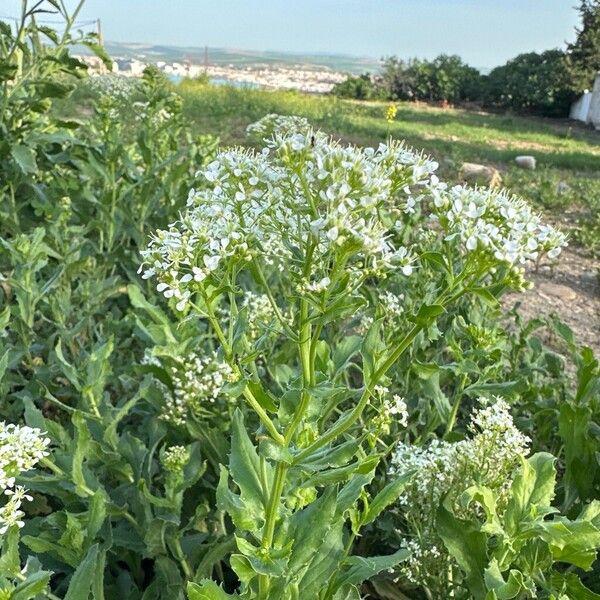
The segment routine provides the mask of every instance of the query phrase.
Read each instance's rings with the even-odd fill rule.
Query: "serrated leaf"
[[[413,317],[413,321],[420,325],[425,326],[429,325],[432,322],[440,315],[447,311],[445,309],[442,305],[436,304],[430,304],[432,305],[423,304],[419,309],[416,315]]]
[[[94,578],[96,572],[98,568],[98,562],[99,548],[98,544],[94,544],[88,551],[87,555],[75,571],[70,581],[64,600],[86,600],[89,596]]]
[[[37,170],[37,166],[34,151],[30,147],[23,144],[12,145],[10,151],[11,155],[21,170],[25,174],[29,174],[33,173]]]
[[[381,572],[392,568],[401,562],[407,559],[412,553],[408,550],[404,548],[391,555],[385,556],[370,557],[352,556],[348,558],[342,568],[342,572],[338,577],[334,586],[334,590],[338,590],[343,586],[360,584]]]
[[[187,590],[188,600],[230,600],[239,596],[235,595],[230,595],[228,594],[214,582],[209,580],[205,580],[198,583],[188,583]]]
[[[487,539],[485,534],[477,530],[470,522],[458,519],[442,505],[437,511],[437,531],[450,554],[456,561],[465,574],[466,583],[472,595],[476,598],[483,598],[486,592],[483,575],[488,562],[487,555]]]
[[[389,483],[379,492],[369,505],[368,511],[362,522],[365,525],[375,521],[381,513],[389,506],[396,501],[409,481],[414,477],[415,473],[412,471],[402,475]]]
[[[10,595],[10,600],[30,600],[43,593],[47,588],[50,578],[50,573],[45,571],[39,571],[30,575],[23,581],[17,585]]]
[[[262,470],[259,456],[246,431],[242,412],[236,409],[232,421],[232,437],[230,459],[229,464],[231,476],[240,489],[240,496],[246,506],[256,515],[264,513],[265,507],[265,500],[263,495]],[[267,463],[264,470],[267,477],[266,486],[270,484],[272,468]]]
[[[521,457],[521,466],[512,483],[510,499],[504,515],[504,521],[507,532],[513,535],[520,531],[523,522],[542,517],[550,512],[550,506],[554,493],[556,474],[554,466],[554,457],[547,453],[538,453],[526,460]]]

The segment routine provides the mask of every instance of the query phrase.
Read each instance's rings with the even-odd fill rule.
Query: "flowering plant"
[[[157,278],[157,288],[181,313],[206,319],[217,338],[229,382],[221,391],[232,399],[242,396],[259,421],[255,425],[238,410],[233,417],[229,468],[222,467],[217,499],[236,527],[237,552],[230,561],[241,582],[242,598],[358,598],[358,583],[407,558],[410,553],[405,547],[393,555],[365,560],[350,556],[355,536],[401,494],[411,468],[369,502],[367,488],[383,455],[374,441],[393,419],[405,420],[402,398],[391,399],[385,388],[387,373],[414,341],[460,298],[471,293],[491,299],[505,286],[525,286],[522,265],[546,252],[556,256],[565,242],[564,236],[541,222],[525,203],[502,192],[444,186],[435,175],[437,163],[393,140],[372,150],[341,145],[301,119],[269,115],[248,129],[263,142],[263,151],[232,150],[223,152],[199,174],[203,187],[189,193],[187,209],[170,228],[156,232],[144,253],[143,278]],[[268,365],[253,343],[247,307],[258,295],[269,304],[272,329],[283,349]],[[392,286],[425,266],[436,275],[419,305],[403,313]],[[189,587],[190,598],[228,598],[218,586],[209,581]],[[375,315],[359,335],[348,336],[355,314],[373,309]],[[397,318],[394,340],[386,345],[381,329],[391,305]],[[361,431],[357,425],[368,406],[375,406],[379,416]],[[390,286],[379,295],[372,294],[373,286]],[[328,342],[341,334],[347,338],[331,347]]]

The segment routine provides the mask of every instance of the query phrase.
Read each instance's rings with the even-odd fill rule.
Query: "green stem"
[[[416,324],[405,337],[392,353],[374,373],[370,381],[365,388],[355,408],[344,418],[338,421],[333,427],[296,456],[294,464],[300,463],[314,452],[345,433],[359,419],[371,396],[373,388],[377,385],[379,381],[413,341],[418,334],[425,326],[424,324]]]
[[[463,394],[462,394],[464,385],[467,378],[467,374],[463,374],[461,378],[461,383],[457,394],[454,402],[452,408],[446,427],[444,436],[447,436],[453,429],[456,422],[457,417],[458,413],[462,400]]]
[[[244,376],[240,368],[235,362],[233,358],[233,351],[210,305],[206,292],[202,289],[201,294],[204,300],[206,307],[206,315],[224,351],[226,361],[233,370],[236,376],[240,378]],[[282,444],[285,442],[285,438],[281,435],[268,415],[247,385],[246,385],[243,391],[243,395],[248,403],[256,413],[268,432],[277,443]],[[194,307],[201,313],[203,312],[198,307]]]
[[[278,320],[288,336],[289,335],[291,339],[295,339],[295,332],[292,330],[284,316],[281,312],[273,295],[272,291],[258,262],[254,260],[254,265],[255,273],[269,301]]]
[[[261,547],[265,550],[270,550],[273,541],[280,500],[284,486],[288,468],[284,463],[277,463],[271,493],[267,504],[266,517],[261,544]],[[258,582],[259,586],[258,600],[268,600],[269,595],[270,580],[269,576],[260,574]]]
[[[288,446],[307,411],[310,401],[310,393],[308,389],[312,382],[313,378],[313,373],[311,357],[311,345],[312,335],[311,326],[308,317],[308,302],[302,298],[300,306],[300,330],[298,348],[302,370],[303,387],[300,404],[296,410],[293,417],[286,430],[285,435],[285,441]]]

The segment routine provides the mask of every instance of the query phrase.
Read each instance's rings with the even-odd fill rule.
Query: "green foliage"
[[[334,95],[343,98],[347,98],[361,100],[367,100],[374,99],[380,96],[381,92],[374,82],[370,74],[367,73],[359,76],[349,76],[342,82],[335,84],[331,92]]]
[[[575,97],[566,54],[559,50],[549,50],[539,54],[534,52],[522,54],[509,61],[505,65],[493,69],[487,77],[485,94],[487,103],[493,106],[512,109],[519,112],[539,114],[547,116],[567,116],[572,102]]]
[[[83,65],[69,54],[69,45],[83,42],[109,62],[94,38],[76,38],[70,31],[78,12],[65,14],[61,3],[49,0],[25,12],[16,36],[0,23],[0,419],[41,429],[51,441],[50,454],[16,480],[34,499],[23,503],[22,528],[12,524],[0,536],[0,598],[183,600],[243,598],[357,600],[376,588],[381,598],[420,598],[423,591],[398,575],[414,555],[397,541],[408,529],[401,500],[424,475],[415,469],[392,475],[389,456],[400,441],[419,450],[434,440],[465,442],[469,410],[478,395],[501,393],[509,399],[516,423],[531,437],[534,452],[551,451],[560,461],[552,512],[549,508],[555,475],[549,455],[535,454],[511,474],[510,500],[495,503],[494,492],[481,487],[434,505],[441,539],[452,562],[455,597],[524,598],[532,586],[558,596],[590,598],[598,587],[593,562],[597,540],[599,371],[597,360],[560,324],[516,322],[512,331],[498,325],[498,299],[505,286],[520,285],[520,277],[479,247],[477,259],[469,259],[456,236],[443,240],[419,226],[433,209],[426,201],[405,212],[396,204],[382,206],[375,219],[394,231],[393,244],[418,248],[419,269],[413,269],[413,256],[403,255],[394,272],[385,273],[379,261],[367,264],[355,238],[331,245],[319,260],[314,231],[285,241],[279,252],[289,260],[280,271],[259,258],[276,233],[254,247],[253,260],[231,261],[221,280],[214,271],[181,311],[179,297],[163,298],[136,272],[149,234],[169,226],[195,197],[208,192],[194,174],[215,158],[216,139],[189,131],[192,110],[235,130],[283,105],[352,136],[387,136],[380,105],[348,107],[334,98],[306,98],[299,95],[211,88],[204,82],[186,82],[176,90],[152,67],[134,83],[104,76],[88,79]],[[470,98],[466,83],[474,73],[450,56],[438,59],[435,74],[421,63],[419,94]],[[414,165],[393,170],[395,200],[427,174],[428,160],[414,154]],[[550,326],[575,366],[572,381],[557,350],[544,346],[535,331]],[[64,37],[37,25],[38,9],[50,10],[67,20]],[[317,203],[327,195],[317,179],[304,181]],[[292,187],[313,168],[307,159],[288,178]],[[308,216],[301,192],[293,196],[295,216]],[[294,165],[294,152],[271,149]],[[401,106],[399,117],[422,118]],[[365,183],[357,176],[348,194]],[[387,127],[404,127],[400,119]]]
[[[442,506],[438,514],[439,532],[450,553],[457,563],[472,598],[491,600],[499,598],[536,597],[559,597],[577,585],[580,593],[588,591],[575,575],[567,586],[559,571],[552,571],[552,564],[561,563],[589,571],[600,546],[600,530],[597,526],[598,507],[596,503],[590,505],[574,520],[561,517],[545,518],[554,511],[551,506],[555,483],[554,458],[547,454],[535,454],[522,464],[512,484],[505,510],[498,512],[494,495],[489,489],[475,487],[466,491],[462,501],[465,507],[477,502],[485,515],[485,520],[464,521]],[[460,576],[453,580],[455,586],[461,587]]]
[[[579,94],[585,90],[591,90],[600,67],[600,2],[596,0],[582,0],[578,8],[581,21],[581,25],[577,32],[576,40],[569,44],[567,49],[568,55],[568,67],[573,83],[574,88]]]

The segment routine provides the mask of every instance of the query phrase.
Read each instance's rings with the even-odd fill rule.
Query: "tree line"
[[[349,77],[334,87],[332,93],[341,97],[360,99],[409,100],[457,104],[474,103],[488,107],[546,116],[563,117],[568,115],[571,104],[584,90],[592,88],[595,77],[600,68],[600,0],[582,0],[579,9],[581,24],[574,41],[564,49],[552,49],[540,53],[532,52],[521,54],[485,74],[464,62],[459,56],[442,54],[432,60],[416,59],[404,60],[394,56],[385,58],[380,73],[376,75],[366,74]]]

